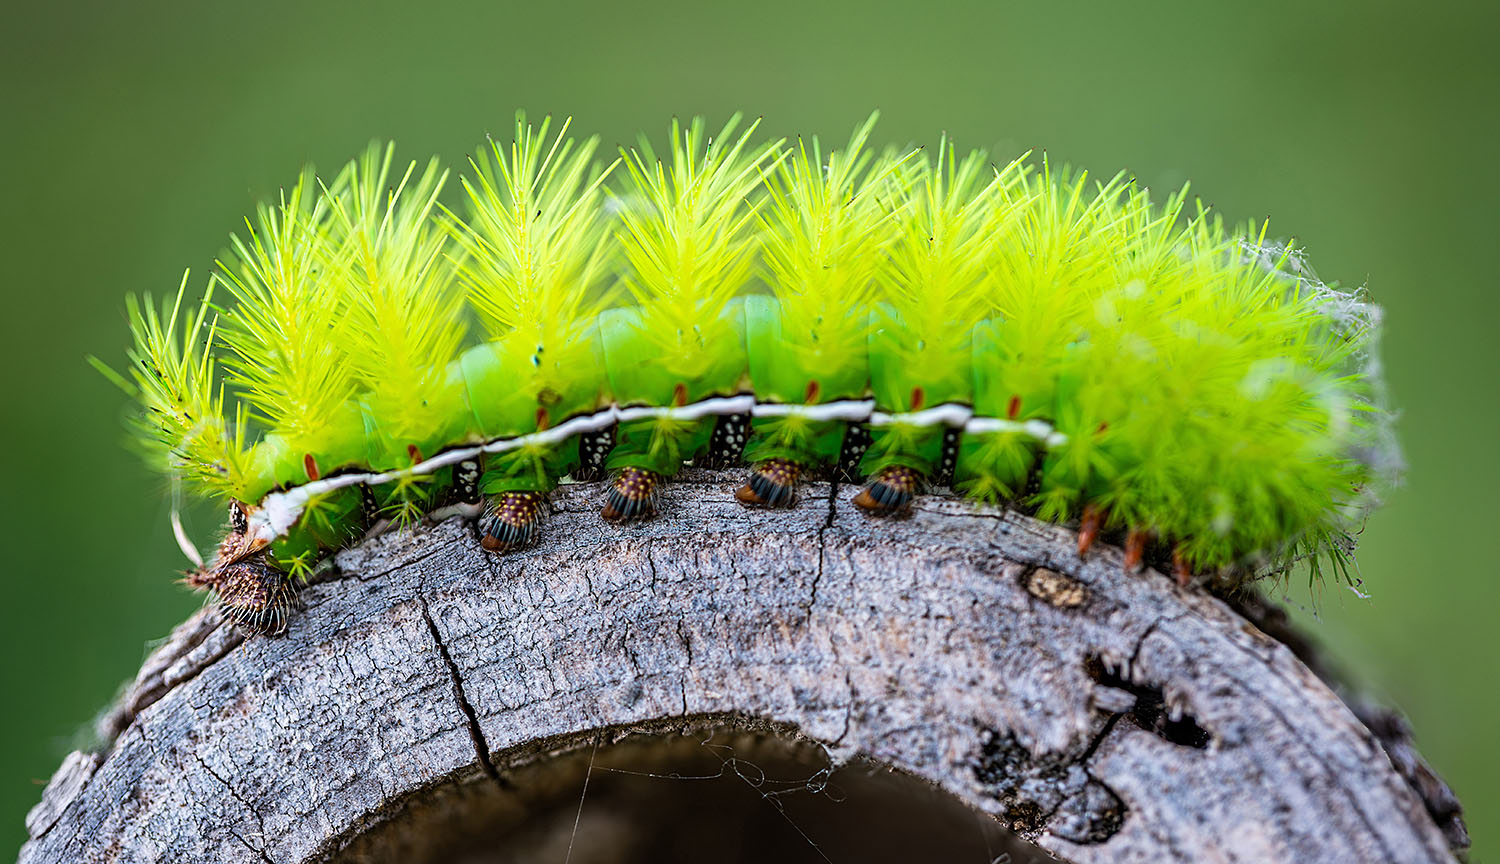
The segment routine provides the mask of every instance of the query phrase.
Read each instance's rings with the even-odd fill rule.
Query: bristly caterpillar
[[[438,202],[448,175],[435,162],[392,172],[393,149],[374,146],[325,184],[309,172],[249,224],[195,306],[185,301],[186,277],[169,307],[129,299],[133,344],[128,377],[105,371],[139,401],[138,434],[157,466],[200,492],[233,500],[230,536],[189,582],[216,590],[226,615],[255,631],[280,632],[295,594],[289,581],[384,519],[399,524],[456,504],[473,512],[484,548],[503,553],[538,537],[548,492],[564,479],[614,475],[601,515],[615,521],[650,517],[659,489],[690,460],[753,466],[737,498],[749,506],[791,507],[800,478],[830,469],[867,480],[853,502],[872,514],[903,512],[926,485],[947,485],[978,500],[1008,502],[1051,521],[1078,520],[1080,555],[1104,531],[1122,532],[1129,567],[1151,552],[1170,557],[1180,580],[1197,573],[1235,581],[1322,558],[1346,579],[1351,530],[1371,505],[1379,479],[1397,462],[1375,356],[1379,309],[1309,278],[1293,250],[1266,245],[1264,225],[1232,232],[1183,190],[1158,203],[1124,174],[1103,182],[1024,157],[996,166],[981,152],[871,150],[872,115],[842,148],[824,154],[817,141],[755,143],[755,124],[736,136],[737,117],[711,138],[701,120],[671,126],[671,149],[659,156],[645,139],[608,165],[596,160],[597,139],[579,142],[517,118],[514,143],[479,150],[457,212]],[[471,317],[484,335],[466,341]]]

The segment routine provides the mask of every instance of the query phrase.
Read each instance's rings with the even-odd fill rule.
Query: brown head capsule
[[[216,561],[207,571],[188,577],[189,584],[211,588],[215,593],[220,614],[241,628],[262,635],[279,635],[285,632],[291,611],[300,604],[296,589],[290,577],[269,565],[265,550],[226,560]]]
[[[269,566],[265,552],[260,552],[226,567],[215,588],[221,614],[247,630],[264,635],[280,635],[287,629],[290,612],[298,605],[298,597],[292,582],[286,575]]]
[[[295,586],[288,576],[270,565],[265,542],[252,539],[242,530],[243,516],[241,512],[241,519],[231,515],[231,531],[222,539],[212,563],[187,575],[183,581],[195,589],[210,589],[216,596],[218,609],[222,617],[251,632],[264,635],[279,635],[287,629],[290,612],[300,604]]]

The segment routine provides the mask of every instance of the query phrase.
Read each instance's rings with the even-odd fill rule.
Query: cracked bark
[[[557,835],[526,841],[547,861],[582,837],[621,845],[650,821],[642,815],[605,826],[608,795],[626,771],[598,776],[592,763],[629,758],[667,773],[670,753],[712,754],[731,783],[759,771],[758,801],[796,829],[813,860],[836,860],[837,844],[783,808],[790,795],[825,796],[829,776],[849,790],[887,782],[878,765],[938,788],[977,823],[1004,826],[1062,861],[1451,861],[1465,843],[1456,801],[1414,751],[1400,721],[1361,705],[1358,716],[1308,665],[1316,660],[1261,603],[1231,606],[1152,571],[1122,575],[1119,550],[1102,546],[1080,562],[1069,530],[943,498],[922,499],[909,520],[873,520],[844,505],[849,489],[809,483],[795,511],[745,511],[731,499],[739,474],[692,471],[664,493],[660,519],[620,529],[597,520],[598,484],[564,487],[537,548],[489,559],[459,519],[373,540],[337,556],[338,572],[304,591],[305,606],[284,637],[243,639],[207,609],[187,621],[146,661],[136,682],[101,724],[106,750],[69,755],[29,818],[22,862],[419,860],[466,830],[519,836],[547,821],[542,801],[569,801]],[[810,764],[806,784],[768,793],[767,765]],[[665,809],[688,783],[682,780],[628,793]],[[952,811],[926,816],[935,834],[949,832]],[[679,818],[668,830],[690,832],[697,820]],[[862,832],[914,809],[863,822]],[[581,808],[579,786],[594,779]]]

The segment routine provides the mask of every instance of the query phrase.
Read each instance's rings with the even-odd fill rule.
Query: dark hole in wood
[[[504,788],[481,775],[472,781],[431,790],[352,841],[330,859],[339,862],[447,862],[469,864],[688,862],[786,862],[972,862],[976,864],[1042,864],[1056,860],[1006,829],[993,817],[973,810],[930,784],[868,761],[856,760],[831,771],[825,753],[815,745],[766,734],[737,731],[686,735],[640,735],[579,749],[502,772]]]
[[[975,779],[1002,808],[1001,823],[1025,838],[1033,838],[1045,832],[1082,845],[1105,843],[1121,829],[1127,816],[1127,807],[1114,791],[1088,772],[1086,762],[1066,753],[1035,755],[1012,734],[981,727],[978,731],[981,748],[972,767]]]
[[[1209,732],[1202,727],[1191,713],[1184,711],[1174,719],[1167,707],[1162,690],[1157,687],[1132,681],[1122,676],[1120,671],[1109,666],[1096,657],[1089,657],[1085,664],[1086,671],[1096,683],[1128,692],[1135,697],[1134,706],[1123,715],[1141,728],[1152,732],[1165,740],[1178,745],[1198,749],[1206,749],[1211,739]]]

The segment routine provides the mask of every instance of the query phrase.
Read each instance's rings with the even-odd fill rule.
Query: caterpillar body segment
[[[872,150],[872,119],[829,153],[814,140],[757,142],[756,126],[673,124],[671,147],[659,152],[644,143],[606,164],[596,145],[518,118],[512,143],[491,142],[469,162],[456,211],[439,203],[448,177],[435,163],[398,170],[390,147],[374,147],[324,185],[310,175],[250,224],[194,314],[182,288],[166,311],[132,301],[131,375],[112,377],[141,402],[140,437],[156,465],[203,491],[243,503],[247,520],[202,576],[250,627],[276,629],[282,596],[258,589],[263,571],[297,575],[380,524],[401,525],[430,513],[477,509],[480,543],[497,552],[519,549],[541,534],[547,496],[561,481],[612,478],[600,514],[616,522],[650,517],[667,483],[687,464],[750,466],[736,499],[751,506],[790,507],[808,476],[862,484],[851,500],[871,514],[904,514],[926,487],[947,486],[976,500],[1007,503],[1054,522],[1078,521],[1080,556],[1102,537],[1123,539],[1127,568],[1170,560],[1179,579],[1218,573],[1241,579],[1311,555],[1343,564],[1347,536],[1397,463],[1374,356],[1379,309],[1313,280],[1293,251],[1267,244],[1265,226],[1233,232],[1180,191],[1158,204],[1123,175],[1103,180],[1023,158],[1001,163],[942,144],[933,152]],[[215,286],[231,295],[217,320],[208,315]]]
[[[917,386],[890,405],[873,398],[825,400],[820,379],[804,382],[801,395],[813,394],[815,402],[762,402],[750,355],[735,348],[726,353],[742,366],[716,366],[720,387],[707,378],[670,384],[660,375],[614,373],[615,361],[608,361],[591,376],[581,371],[577,391],[592,396],[565,404],[588,406],[586,411],[553,419],[552,410],[565,403],[546,395],[530,400],[502,398],[503,410],[467,404],[499,389],[499,377],[485,363],[473,363],[472,350],[456,361],[469,415],[488,417],[488,428],[530,431],[447,447],[436,456],[464,455],[464,460],[426,473],[418,464],[405,485],[391,479],[378,484],[381,514],[419,512],[422,500],[440,500],[452,495],[454,465],[479,461],[485,466],[478,488],[489,497],[525,492],[544,497],[562,480],[583,469],[582,448],[593,446],[592,470],[617,478],[602,511],[613,521],[631,521],[652,515],[663,486],[685,465],[713,453],[715,432],[723,418],[751,418],[742,458],[755,468],[738,498],[749,505],[788,506],[794,500],[796,483],[807,474],[853,466],[851,477],[871,479],[854,502],[872,513],[903,513],[923,487],[932,484],[950,460],[954,486],[971,483],[1001,500],[1016,500],[1035,482],[1047,493],[1048,477],[1065,477],[1068,464],[1052,457],[1067,446],[1069,437],[1041,417],[1052,415],[1081,428],[1085,422],[1065,409],[1031,409],[1029,418],[1007,397],[1003,417],[980,416],[974,407],[953,401],[930,406],[925,388]],[[298,560],[319,549],[337,548],[358,532],[354,506],[335,503],[359,500],[342,490],[318,491],[316,482],[301,486],[315,491],[296,526],[275,542],[274,559]],[[770,315],[742,316],[739,297],[725,305],[735,345],[767,344],[765,336],[749,330],[758,321],[775,320],[776,298],[752,297]],[[951,381],[942,392],[949,397],[969,398],[994,371],[990,360],[967,364],[971,382],[965,387]],[[1105,526],[1104,505],[1088,502],[1080,542],[1084,552]],[[642,395],[644,381],[670,395],[658,406]],[[523,543],[508,540],[490,545],[497,550],[519,548]],[[637,394],[631,405],[620,401],[615,388]],[[975,334],[991,334],[994,322],[976,324]],[[1147,551],[1142,538],[1133,560],[1133,567]],[[1066,384],[1056,391],[1070,399],[1075,392]],[[471,384],[467,376],[477,367],[481,381]],[[587,433],[566,428],[579,421]]]

